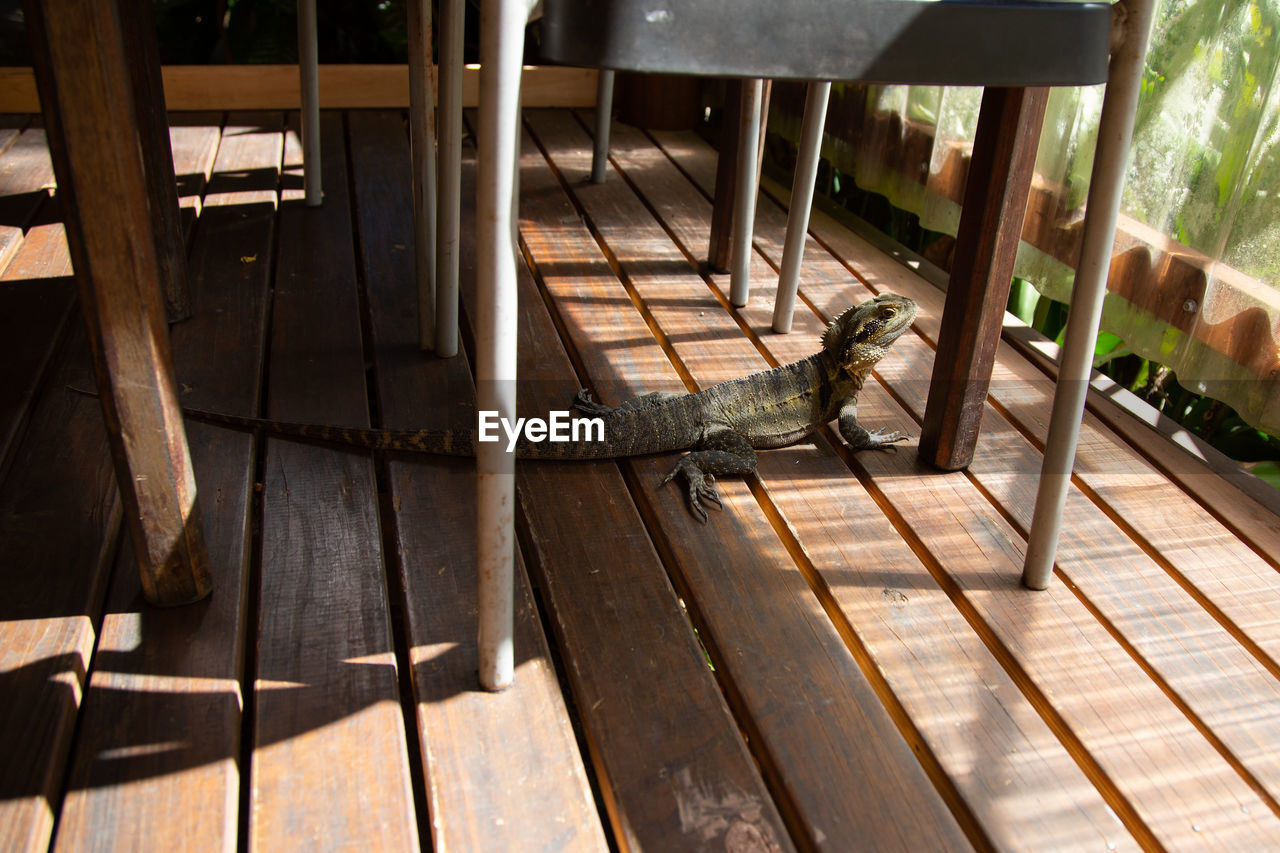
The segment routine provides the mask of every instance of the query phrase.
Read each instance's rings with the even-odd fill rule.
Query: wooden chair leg
[[[54,167],[66,219],[67,235],[93,350],[99,389],[128,527],[135,545],[144,593],[152,603],[171,606],[207,596],[211,587],[201,521],[181,413],[176,399],[161,292],[161,275],[143,161],[138,147],[139,131],[120,0],[26,0],[26,21]]]
[[[955,253],[919,447],[920,458],[945,471],[965,468],[972,459],[1002,327],[1047,98],[1047,88],[988,88],[984,93],[964,197]]]
[[[732,227],[736,195],[737,155],[739,135],[741,128],[741,94],[744,80],[729,81],[726,91],[723,124],[717,168],[708,256],[708,265],[717,272],[728,272],[731,264]],[[772,81],[765,81],[761,104],[762,124],[767,118]],[[760,155],[757,159],[757,186],[759,182],[760,165],[763,161],[762,152],[765,136],[762,126],[760,137]]]
[[[139,140],[150,199],[157,201],[152,210],[167,320],[172,323],[187,319],[191,313],[191,301],[187,286],[186,265],[186,248],[180,222],[177,188],[152,10],[150,3],[125,3],[120,6],[121,22],[126,42],[132,50],[129,66],[132,76],[139,133]]]

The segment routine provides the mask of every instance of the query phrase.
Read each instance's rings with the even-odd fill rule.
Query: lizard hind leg
[[[681,458],[675,467],[662,481],[663,486],[680,475],[685,479],[690,512],[704,524],[709,520],[704,503],[709,502],[719,507],[723,505],[714,484],[716,475],[750,473],[756,468],[756,454],[745,436],[730,429],[725,428],[710,433],[697,449]]]
[[[590,391],[584,388],[578,391],[571,406],[573,410],[592,416],[606,416],[612,413],[615,409],[599,403],[594,400]]]
[[[592,416],[605,416],[618,412],[626,412],[642,410],[671,399],[686,396],[686,394],[659,391],[647,393],[625,401],[617,409],[595,402],[589,390],[583,389],[578,392],[572,405],[575,410]]]

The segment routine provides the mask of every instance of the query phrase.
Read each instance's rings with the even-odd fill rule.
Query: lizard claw
[[[571,407],[577,411],[592,415],[601,415],[606,414],[613,410],[608,407],[595,402],[590,391],[586,389],[580,389],[577,393]]]
[[[867,437],[862,449],[875,449],[896,452],[897,448],[894,443],[910,440],[911,435],[896,430],[890,431],[882,428],[867,432]]]
[[[695,465],[685,463],[683,459],[662,481],[661,485],[667,484],[682,472],[688,484],[688,502],[691,513],[702,523],[708,523],[709,517],[704,506],[704,502],[714,503],[717,508],[724,508],[714,484],[714,476],[705,473]]]

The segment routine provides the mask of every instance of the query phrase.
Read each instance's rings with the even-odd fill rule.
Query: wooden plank
[[[1173,507],[1178,534],[1165,549],[1160,538],[1151,540],[1155,550],[1179,551],[1178,539],[1230,543],[1231,539],[1210,523],[1205,511],[1252,548],[1258,557],[1276,567],[1275,554],[1280,554],[1280,518],[1274,510],[1224,480],[1226,459],[1211,463],[1209,467],[1159,435],[1111,400],[1124,394],[1112,384],[1104,393],[1090,393],[1090,410],[1083,424],[1084,434],[1106,437],[1105,445],[1124,445],[1113,438],[1123,435],[1128,444],[1122,469],[1132,477],[1149,477],[1149,462],[1174,482],[1145,478],[1142,489],[1128,489],[1123,479],[1116,481],[1120,497],[1146,495],[1161,507]],[[844,297],[839,290],[822,291],[816,284],[843,281],[851,268],[877,291],[887,289],[906,294],[931,310],[918,321],[927,336],[935,334],[925,322],[940,311],[944,296],[905,266],[906,260],[888,255],[825,214],[814,211],[812,230],[823,240],[823,247],[809,237],[805,267],[808,294],[828,317],[840,309]],[[1044,441],[1053,387],[1001,343],[992,397],[1006,407],[1023,430]],[[659,133],[657,139],[682,168],[707,192],[712,185],[716,153],[695,134]],[[757,247],[775,262],[781,257],[785,212],[770,201],[763,198],[757,212]],[[1005,337],[1016,340],[1026,327],[1010,315],[1005,315]],[[1031,399],[1004,398],[1004,391],[1028,385],[1039,389]],[[1105,477],[1085,481],[1101,495],[1108,489]],[[1257,566],[1256,559],[1241,552],[1231,559],[1247,567]],[[1049,346],[1041,357],[1040,370],[1055,374],[1046,361],[1057,349]],[[785,202],[787,191],[768,180],[769,193]],[[1131,508],[1113,514],[1121,518],[1147,518]],[[1231,565],[1215,558],[1209,566]],[[1235,597],[1247,602],[1252,596],[1242,593]],[[1092,440],[1081,449],[1087,454]],[[832,258],[832,250],[845,260]]]
[[[1136,453],[1151,463],[1274,566],[1274,554],[1280,554],[1280,518],[1270,500],[1275,491],[1250,476],[1239,488],[1235,484],[1242,479],[1238,464],[1197,443],[1182,429],[1133,398],[1133,406],[1120,407],[1120,399],[1130,395],[1102,378],[1100,392],[1090,393],[1084,429],[1106,428],[1124,437]],[[815,209],[811,228],[829,248],[847,260],[842,263],[811,236],[807,240],[805,271],[811,279],[841,281],[851,268],[864,281],[909,295],[922,304],[942,304],[942,295],[904,266],[915,263],[907,255],[875,246],[823,212]],[[654,135],[679,165],[707,193],[714,184],[715,152],[695,134],[662,132]],[[778,224],[785,224],[785,212],[769,200],[762,199],[757,212],[756,247],[776,264],[782,258]],[[1025,325],[1006,313],[1003,337],[1014,344],[1025,335]],[[1056,369],[1047,361],[1057,350],[1052,344],[1037,348],[1040,369],[1056,377]],[[784,203],[789,196],[786,189],[765,178],[768,194]],[[1186,502],[1176,491],[1161,486],[1161,501]],[[1139,420],[1133,410],[1140,406],[1148,409],[1148,420]],[[840,309],[838,299],[821,309],[828,315]],[[1020,364],[1001,355],[996,364]],[[1150,432],[1156,426],[1164,438]]]
[[[21,118],[13,115],[0,115],[0,156],[2,156],[19,136],[24,122]]]
[[[7,757],[0,768],[0,849],[44,851],[48,844],[62,789],[65,762],[93,650],[108,566],[118,537],[120,508],[99,407],[94,399],[67,391],[66,386],[92,387],[91,361],[83,328],[74,322],[46,382],[40,382],[49,354],[26,362],[27,376],[7,375],[34,396],[29,426],[15,447],[12,465],[0,480],[0,575],[7,591],[0,613],[0,676],[6,701],[0,704],[0,752]],[[69,273],[71,260],[59,225],[36,229],[8,270],[0,293],[23,287],[20,319],[29,326],[4,343],[24,348],[38,339],[45,347],[62,338],[75,288],[69,278],[36,278]],[[31,356],[27,352],[6,367],[11,371]]]
[[[16,244],[22,250],[15,253],[14,261],[0,271],[0,341],[4,341],[4,354],[0,361],[0,480],[4,476],[33,401],[64,330],[74,302],[75,292],[69,254],[61,224],[33,227],[26,238]]]
[[[735,207],[738,142],[741,126],[743,80],[730,80],[726,86],[724,108],[721,121],[720,150],[722,155],[717,158],[713,215],[708,245],[707,262],[714,271],[729,272],[732,237],[732,224]],[[765,143],[764,129],[767,125],[772,87],[772,80],[765,80],[762,97],[760,145],[757,154],[757,184],[763,165],[763,154]]]
[[[730,847],[755,841],[772,849],[790,849],[792,842],[729,713],[680,602],[627,493],[627,485],[612,463],[573,465],[522,463],[517,470],[518,493],[530,540],[537,544],[540,587],[572,666],[569,673],[617,839],[630,849],[675,849],[723,841]],[[553,231],[554,256],[536,252],[542,273],[573,276],[575,285],[610,307],[599,315],[607,323],[610,311],[627,310],[627,298],[600,250],[581,227],[561,234],[556,224],[576,221],[577,215],[542,163],[522,201],[526,239]],[[521,267],[521,411],[528,414],[563,408],[578,386],[537,290]],[[619,370],[626,370],[629,351],[610,352]]]
[[[148,598],[157,604],[174,605],[200,600],[211,590],[193,473],[175,391],[162,303],[160,273],[133,104],[134,99],[117,5],[98,3],[59,4],[32,2],[26,6],[26,22],[38,73],[52,157],[67,220],[67,232],[95,360],[100,397],[125,508],[124,517],[138,557],[138,566]]]
[[[916,752],[930,752],[994,846],[1052,847],[1065,838],[1097,837],[1099,842],[1123,847],[1134,843],[1094,785],[1017,687],[1021,672],[1006,673],[935,580],[825,440],[814,447],[761,453],[757,472],[763,486],[825,592],[824,604],[854,648],[861,648],[887,680],[882,689],[921,739]],[[686,256],[704,239],[711,216],[710,205],[645,138],[623,128],[615,142],[615,158],[665,222],[669,223]],[[734,312],[767,347],[776,362],[790,362],[811,354],[824,327],[809,310],[797,313],[798,330],[786,336],[770,333],[775,278],[757,257],[761,286],[749,306]],[[1063,808],[1035,810],[992,792],[1035,790],[1042,801],[1063,803]],[[672,313],[663,307],[677,296],[652,290],[643,277],[635,277],[637,289],[646,292],[656,318]],[[992,755],[1021,755],[1027,759],[1016,764],[974,762],[973,743],[983,743]],[[716,360],[686,348],[685,364],[716,370]],[[686,338],[670,326],[681,321],[673,316],[663,327],[674,342]],[[723,293],[728,292],[726,276],[711,277]],[[988,707],[972,709],[977,696]],[[858,566],[855,583],[848,576]]]
[[[937,351],[918,452],[933,465],[947,471],[966,467],[973,457],[1011,283],[1049,89],[988,87],[984,90],[957,237],[955,257],[937,344]]]
[[[0,225],[0,274],[2,274],[10,262],[16,255],[23,238],[22,228],[4,225]]]
[[[1215,678],[1207,679],[1185,672],[1171,683],[1187,677],[1202,692],[1190,691],[1211,708],[1218,709],[1217,690],[1257,689],[1252,702],[1275,695],[1272,683],[1280,669],[1280,629],[1272,615],[1280,602],[1280,580],[1272,562],[1255,552],[1091,415],[1084,419],[1076,475],[1111,521],[1107,523],[1073,490],[1073,522],[1095,533],[1085,539],[1091,549],[1112,547],[1113,557],[1131,571],[1097,575],[1103,594],[1127,615],[1115,618],[1152,647],[1157,658],[1164,656],[1145,619],[1136,623],[1131,608],[1153,594],[1159,602],[1155,622],[1172,614],[1207,612],[1190,618],[1202,640],[1183,651],[1214,657]],[[1039,460],[1003,418],[987,418],[992,428],[1000,437],[984,451],[978,481],[1002,502],[1023,531],[1028,524]],[[1053,392],[1052,382],[1002,342],[991,394],[1022,432],[1043,443]],[[914,296],[922,307],[917,324],[928,340],[937,340],[942,298],[932,287],[892,261],[880,257],[845,231],[832,227],[829,242],[857,255],[862,277],[878,290],[888,288]],[[1222,736],[1246,764],[1256,752],[1256,742],[1271,736],[1216,711],[1205,716],[1206,721],[1223,720]],[[901,396],[917,415],[923,410],[923,374],[914,372],[901,378]],[[1280,542],[1275,516],[1255,505],[1258,535]],[[819,305],[839,299],[829,286],[813,281],[804,291]],[[1271,790],[1280,782],[1270,761],[1250,765]],[[1078,535],[1066,547],[1078,558],[1091,563]],[[1114,586],[1116,579],[1135,581],[1140,574],[1148,579],[1137,588]],[[1182,633],[1187,625],[1171,625],[1168,630]],[[1160,577],[1158,566],[1172,577]],[[1232,663],[1215,658],[1226,654]]]
[[[518,570],[516,608],[518,670],[513,686],[496,695],[477,691],[474,462],[441,458],[389,459],[390,505],[398,547],[406,629],[433,843],[437,849],[602,849],[607,846],[526,575]],[[381,412],[388,426],[411,428],[431,423],[453,423],[469,429],[474,419],[474,392],[466,358],[438,359],[420,354],[414,315],[403,308],[415,304],[413,255],[407,248],[413,237],[408,139],[401,114],[378,112],[352,117],[349,127],[363,278],[367,281]],[[473,205],[465,205],[466,219],[474,217]],[[518,786],[494,781],[522,779]],[[519,738],[509,736],[514,726],[522,731]],[[473,233],[465,221],[461,233]]]
[[[123,547],[108,598],[98,649],[103,658],[91,677],[58,834],[59,848],[84,849],[111,839],[115,845],[231,850],[237,841],[246,618],[246,585],[249,567],[249,507],[253,484],[254,441],[250,435],[193,423],[189,433],[198,487],[206,497],[205,530],[217,593],[193,608],[158,610],[142,604],[137,576]],[[193,248],[200,263],[190,265],[194,316],[173,331],[175,367],[188,404],[223,411],[253,412],[258,401],[275,206],[265,202],[236,203],[245,174],[260,176],[262,191],[273,200],[282,151],[280,118],[251,124],[242,116],[233,117],[227,144],[220,150],[209,187],[212,196]],[[262,263],[244,264],[241,255],[259,254]],[[209,377],[200,370],[212,361],[218,373]],[[178,169],[185,160],[174,147]]]
[[[0,224],[25,230],[35,223],[36,212],[50,197],[55,181],[44,128],[32,127],[22,132],[0,158]]]
[[[364,847],[383,850],[417,850],[418,828],[412,794],[378,522],[377,491],[371,457],[364,453],[268,439],[263,490],[261,579],[248,843],[263,849]],[[322,116],[323,144],[335,155],[324,157],[326,205],[306,208],[297,188],[283,192],[269,363],[268,416],[283,419],[368,424],[342,118],[332,113]],[[301,164],[301,150],[291,130],[285,163],[296,176]]]
[[[221,135],[222,116],[218,113],[170,113],[169,118],[169,135],[177,184],[180,229],[184,244],[189,246],[197,219],[203,206],[203,198],[214,164]]]
[[[874,689],[747,487],[734,479],[719,483],[726,510],[705,526],[698,525],[669,489],[655,495],[647,484],[659,482],[671,459],[634,461],[642,504],[665,558],[681,577],[687,603],[700,621],[700,634],[725,678],[728,692],[794,832],[802,833],[804,844],[845,848],[853,841],[883,848],[961,848],[970,844],[948,806],[955,801],[935,788]],[[643,292],[653,320],[701,385],[754,369],[760,360],[738,331],[716,322],[723,312],[689,263],[616,174],[603,184],[586,186],[591,146],[579,126],[565,113],[530,113],[528,121],[557,169],[564,175],[629,281]],[[609,403],[638,392],[646,377],[609,370],[619,337],[656,367],[666,367],[643,319],[628,310],[626,293],[614,289],[624,311],[589,319],[582,303],[603,301],[598,295],[576,291],[576,265],[557,271],[556,252],[566,239],[560,227],[549,245],[534,245],[526,233],[531,253],[551,255],[543,276],[586,364],[612,381],[600,392]],[[527,156],[521,178],[527,197],[539,197],[533,183],[538,175]],[[959,817],[969,831],[981,833],[966,816]],[[797,670],[806,673],[802,682],[790,677]]]
[[[1017,686],[1027,675],[1016,670],[1006,673],[998,655],[990,651],[949,598],[949,585],[915,555],[841,459],[824,440],[815,448],[794,448],[761,454],[757,474],[831,596],[828,611],[844,613],[849,632],[855,632],[923,741],[996,847],[1053,848],[1064,838],[1098,837],[1100,844],[1127,846],[1135,844],[1111,809],[1117,793],[1099,790]],[[710,205],[647,140],[625,130],[615,144],[617,159],[687,251],[699,245],[709,225]],[[771,333],[775,277],[757,257],[761,285],[750,305],[733,313],[758,338],[775,362],[786,363],[811,354],[825,326],[810,310],[797,312],[795,331],[784,336]],[[1035,810],[991,792],[1035,790],[1042,801],[1064,803],[1064,808]],[[984,743],[992,755],[1023,755],[1017,765],[974,762],[974,743]],[[785,215],[759,235],[770,244],[785,232]],[[853,280],[849,273],[836,276],[827,271],[835,287]],[[722,295],[728,292],[727,276],[711,277]],[[978,695],[988,707],[970,710]],[[849,578],[852,566],[858,567],[856,583]],[[896,359],[896,345],[886,360]],[[710,181],[710,167],[701,173]]]
[[[1137,780],[1129,773],[1133,755],[1107,773],[1136,805],[1144,822],[1163,840],[1186,832],[1185,822],[1158,800],[1143,801],[1126,787],[1143,791],[1150,778],[1188,779],[1179,794],[1190,801],[1182,807],[1217,822],[1214,832],[1267,833],[1265,822],[1229,826],[1210,792],[1225,779],[1239,789],[1241,773],[1255,793],[1274,771],[1261,745],[1269,738],[1267,719],[1243,721],[1225,708],[1267,701],[1275,692],[1274,681],[1215,623],[1108,524],[1077,501],[1072,503],[1077,534],[1067,546],[1072,580],[1088,594],[1091,585],[1102,594],[1089,600],[1100,613],[1072,615],[1072,630],[1097,633],[1095,618],[1121,632],[1127,653],[1111,652],[1113,689],[1147,691],[1149,700],[1129,699],[1152,718],[1131,712],[1124,700],[1118,703],[1136,732],[1150,732],[1154,726],[1177,725],[1189,739],[1199,725],[1213,739],[1184,744],[1214,758],[1201,778],[1185,777],[1175,762],[1196,766],[1199,759],[1169,756],[1163,742],[1145,743],[1146,761],[1160,760]],[[910,466],[882,464],[881,455],[861,455],[858,463],[884,480],[883,489],[926,544],[931,544],[940,564],[958,563],[962,570],[952,570],[958,584],[968,590],[964,565],[955,546],[954,531],[991,528],[971,515],[985,511],[975,493],[968,509],[945,510],[934,497],[928,504],[898,480],[909,480]],[[1006,454],[1020,455],[1013,441],[994,446],[991,441],[1014,432],[997,417],[987,417],[974,476],[987,492],[998,496],[1005,511],[1016,518],[1030,511],[1016,502],[1027,497],[1007,494],[1012,487],[1033,489],[1039,462],[1028,472],[1025,462],[999,482],[993,472],[1001,469]],[[894,347],[897,358],[882,363],[878,369],[899,399],[909,400],[917,419],[921,416],[926,379],[933,354],[923,339],[905,335]],[[849,292],[861,289],[801,281],[814,304],[848,300]],[[936,330],[941,299],[922,291],[921,326]],[[1130,679],[1141,679],[1129,655],[1138,656],[1156,683],[1133,686]],[[1094,696],[1086,685],[1044,692],[1074,703],[1073,691]],[[1090,641],[1078,658],[1103,666],[1096,639]],[[1117,759],[1101,744],[1089,746],[1100,767]],[[1015,576],[1022,546],[1014,536],[1007,563]],[[992,392],[1018,390],[1019,383],[996,381]],[[1071,658],[1067,645],[1049,641],[1063,660]],[[910,429],[910,419],[895,413],[893,427]],[[984,616],[996,631],[1007,630],[999,618]],[[895,290],[907,290],[904,276],[896,276]],[[1021,655],[1017,643],[1004,639],[1011,651]],[[1179,698],[1176,705],[1163,699],[1168,691]],[[1106,571],[1108,565],[1124,565],[1124,572]],[[1276,802],[1269,795],[1263,802],[1270,812]],[[899,413],[895,403],[875,407]],[[981,563],[985,572],[993,558],[986,554]],[[993,581],[987,580],[972,589],[987,590]],[[1024,665],[1025,672],[1038,675],[1036,666]],[[1056,709],[1067,721],[1071,717],[1061,705]],[[1021,641],[1025,625],[1012,632]],[[893,497],[896,492],[904,496],[901,507]],[[888,395],[873,389],[876,400]],[[1141,735],[1127,739],[1141,744]],[[864,417],[870,407],[859,405]]]
[[[84,332],[76,325],[49,381],[36,402],[30,424],[10,470],[0,485],[0,574],[7,592],[0,608],[0,675],[6,700],[0,704],[0,749],[6,757],[0,768],[0,846],[7,850],[46,850],[61,796],[65,763],[93,651],[107,573],[119,532],[120,505],[98,402],[65,389],[67,385],[84,387],[92,381],[91,360]]]
[[[227,110],[272,110],[297,109],[300,102],[297,65],[233,65],[229,66],[165,66],[162,70],[165,98],[170,111]],[[320,105],[324,109],[355,108],[407,108],[409,104],[408,66],[344,64],[319,67]],[[597,73],[594,69],[526,66],[522,86],[523,101],[526,106],[591,106],[595,103]],[[0,66],[0,112],[40,113],[40,103],[31,69]],[[468,65],[463,75],[463,103],[468,108],[478,104],[478,65]]]

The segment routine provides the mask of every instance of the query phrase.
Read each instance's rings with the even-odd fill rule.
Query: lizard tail
[[[451,456],[475,456],[471,434],[452,430],[389,430],[294,423],[232,415],[195,409],[183,408],[184,415],[200,421],[239,430],[320,443],[376,450],[417,452]]]

